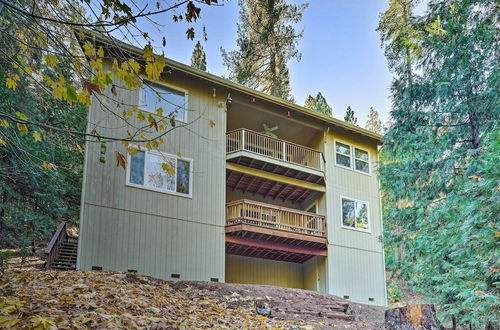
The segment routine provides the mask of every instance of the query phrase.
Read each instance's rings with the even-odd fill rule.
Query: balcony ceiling
[[[275,199],[280,199],[284,201],[290,201],[293,203],[301,203],[314,194],[314,190],[309,189],[285,183],[238,172],[227,169],[226,172],[226,186],[234,191],[235,190],[240,190],[246,193],[257,194],[265,197],[269,197]]]
[[[277,230],[266,230],[262,228],[246,225],[235,225],[226,227],[226,254],[237,255],[259,258],[298,263],[302,263],[315,256],[327,256],[327,249],[326,238],[315,237],[284,232]]]
[[[296,118],[289,118],[281,113],[270,111],[264,111],[258,108],[260,105],[249,104],[249,102],[241,103],[237,99],[227,114],[227,131],[231,131],[240,128],[246,128],[258,132],[262,132],[264,123],[271,127],[278,126],[277,130],[273,132],[280,139],[306,146],[313,148],[317,147],[317,141],[322,138],[323,133],[321,129],[315,128],[305,124]]]

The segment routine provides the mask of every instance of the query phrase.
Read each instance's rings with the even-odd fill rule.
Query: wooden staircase
[[[61,244],[54,260],[50,267],[50,268],[58,270],[76,270],[77,255],[78,247],[78,241],[74,239],[70,239]]]
[[[66,222],[61,222],[56,232],[52,238],[45,252],[47,259],[45,267],[48,269],[63,270],[76,270],[78,243],[78,239],[69,236],[66,231]]]

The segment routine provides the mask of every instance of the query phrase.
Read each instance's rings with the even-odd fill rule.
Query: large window
[[[358,171],[369,174],[370,173],[369,158],[369,154],[367,151],[356,148],[354,148],[355,164],[354,162],[355,168],[355,170]]]
[[[369,231],[368,203],[366,202],[356,200],[343,197],[341,198],[342,208],[342,226],[345,227],[365,231]]]
[[[192,168],[192,161],[169,154],[153,151],[149,152],[145,151],[139,151],[134,155],[130,157],[127,178],[127,184],[156,191],[189,197],[191,196]]]
[[[335,157],[336,164],[341,166],[351,168],[351,149],[349,145],[338,142],[336,142],[335,145],[336,150]]]
[[[140,101],[139,108],[152,112],[156,112],[160,107],[163,111],[163,115],[174,113],[175,119],[185,122],[187,121],[186,107],[187,105],[185,93],[163,86],[152,84],[142,86],[140,93]]]

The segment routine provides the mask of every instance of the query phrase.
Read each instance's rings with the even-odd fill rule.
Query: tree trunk
[[[440,324],[436,316],[434,305],[430,304],[417,304],[403,307],[386,310],[385,315],[385,329],[390,330],[414,330],[418,329],[439,330],[444,329]]]

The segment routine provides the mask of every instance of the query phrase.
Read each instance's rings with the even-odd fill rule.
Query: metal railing
[[[274,229],[278,229],[298,233],[317,236],[326,237],[326,221],[325,216],[293,209],[271,205],[259,202],[244,199],[226,203],[226,225],[231,225],[243,223]]]
[[[259,133],[246,129],[242,128],[226,133],[226,150],[227,154],[239,151],[247,151],[282,161],[323,171],[324,170],[322,153],[320,151]]]

